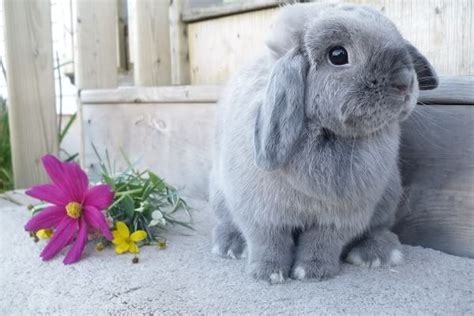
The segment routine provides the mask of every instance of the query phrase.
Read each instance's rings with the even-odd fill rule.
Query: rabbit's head
[[[344,5],[307,7],[303,5],[286,8],[276,25],[274,34],[268,44],[276,61],[267,87],[266,98],[259,111],[256,124],[255,141],[257,164],[264,169],[272,170],[284,165],[291,155],[305,127],[331,133],[341,137],[365,137],[392,123],[405,119],[415,107],[419,89],[434,89],[438,83],[437,75],[427,59],[413,46],[404,40],[392,22],[375,10],[361,6]]]

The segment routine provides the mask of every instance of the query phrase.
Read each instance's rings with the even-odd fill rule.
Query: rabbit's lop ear
[[[297,48],[293,48],[278,60],[273,67],[264,97],[264,99],[258,111],[255,128],[254,137],[254,143],[256,162],[257,166],[265,170],[274,170],[283,166],[287,163],[295,148],[298,141],[304,125],[305,82],[308,65],[306,58],[301,54]]]
[[[430,63],[413,45],[406,41],[407,49],[412,59],[417,76],[420,90],[429,90],[434,89],[438,86],[439,80],[438,82],[438,77],[436,72]]]

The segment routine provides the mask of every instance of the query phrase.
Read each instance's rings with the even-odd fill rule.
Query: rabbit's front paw
[[[224,223],[220,223],[216,228],[214,234],[214,242],[212,252],[213,253],[224,258],[239,259],[245,257],[246,243],[240,231],[232,224]]]
[[[249,272],[255,279],[267,281],[273,284],[277,284],[285,282],[288,278],[290,268],[288,267],[279,265],[273,262],[258,261],[260,262],[254,262],[249,264]]]
[[[346,258],[346,261],[355,265],[372,268],[383,266],[394,266],[400,264],[403,260],[403,255],[400,249],[401,246],[396,235],[388,231],[384,231],[379,233],[370,235],[362,240],[351,249]]]
[[[329,262],[321,262],[318,260],[312,260],[314,261],[296,262],[292,270],[291,275],[292,279],[304,280],[308,279],[321,280],[325,280],[334,277],[340,270],[340,266],[339,262],[327,263]]]

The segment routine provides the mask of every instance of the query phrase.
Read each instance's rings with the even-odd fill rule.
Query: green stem
[[[123,195],[137,193],[142,191],[142,190],[140,187],[139,189],[135,189],[121,192],[117,192],[116,191],[115,196],[121,196]]]

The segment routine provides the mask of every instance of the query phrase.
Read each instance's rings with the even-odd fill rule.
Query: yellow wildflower
[[[100,242],[95,245],[95,250],[98,252],[103,251],[105,247],[106,246],[102,243]]]
[[[37,231],[36,234],[37,237],[43,239],[48,239],[52,236],[53,232],[53,230],[51,229],[41,229]]]
[[[112,243],[116,245],[115,250],[117,254],[121,254],[128,251],[132,253],[139,253],[139,248],[135,243],[141,241],[147,237],[147,233],[142,230],[138,230],[134,232],[130,235],[129,229],[125,223],[119,221],[115,224],[117,229],[112,232],[113,236],[113,240]]]

